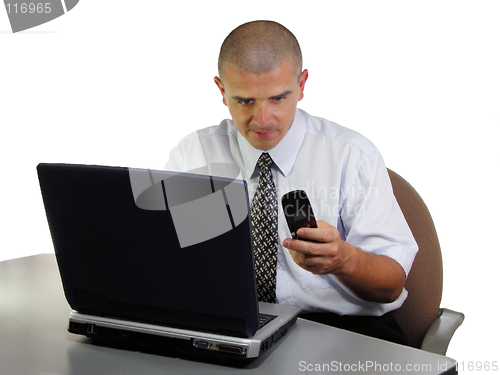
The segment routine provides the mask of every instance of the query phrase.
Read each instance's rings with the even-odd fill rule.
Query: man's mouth
[[[253,133],[260,139],[265,139],[271,137],[274,132],[274,131],[263,132],[252,130]]]

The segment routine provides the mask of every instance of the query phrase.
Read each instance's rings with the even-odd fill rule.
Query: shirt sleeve
[[[205,171],[208,163],[205,153],[201,144],[198,132],[195,132],[190,134],[181,140],[176,147],[171,150],[169,155],[169,159],[164,168],[167,170],[179,172],[186,172],[201,173]]]
[[[178,144],[178,146],[174,148],[170,151],[169,158],[167,162],[164,167],[165,170],[178,172],[183,171],[182,164],[182,160],[184,159],[181,150],[181,148]]]
[[[364,251],[390,257],[398,262],[408,274],[418,249],[417,245],[400,208],[394,196],[388,173],[380,153],[375,149],[369,155],[365,155],[356,172],[352,174],[350,183],[344,195],[340,214],[345,240],[352,245]]]

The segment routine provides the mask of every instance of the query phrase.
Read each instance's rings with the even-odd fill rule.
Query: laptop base
[[[253,338],[242,338],[169,327],[139,322],[129,321],[120,319],[83,314],[76,311],[71,312],[69,319],[68,331],[75,334],[83,335],[92,339],[92,343],[132,348],[141,351],[157,350],[163,352],[214,356],[221,358],[244,360],[251,360],[256,358],[285,336],[290,328],[296,321],[299,310],[296,314],[291,314],[287,322],[282,322],[282,326],[277,330],[269,329],[265,326],[257,332]]]

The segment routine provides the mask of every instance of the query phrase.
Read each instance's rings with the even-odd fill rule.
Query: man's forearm
[[[362,299],[368,301],[382,303],[389,303],[395,301],[402,292],[406,278],[405,272],[399,263],[393,259],[383,255],[378,255],[365,252],[351,245],[344,241],[342,246],[346,248],[342,249],[349,254],[348,259],[340,271],[335,273],[336,278],[341,282],[357,296]]]
[[[396,300],[402,292],[406,277],[405,271],[397,261],[384,255],[378,255],[362,251],[342,239],[337,229],[324,221],[318,221],[318,228],[301,228],[296,232],[300,237],[311,241],[297,240],[288,238],[283,241],[283,246],[289,249],[295,262],[301,267],[310,272],[318,275],[331,274],[335,275],[339,281],[360,298],[367,301],[382,303],[389,303]]]

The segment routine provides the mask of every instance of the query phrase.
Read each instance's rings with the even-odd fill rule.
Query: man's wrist
[[[353,274],[358,267],[359,258],[360,254],[359,255],[360,250],[355,247],[347,242],[341,239],[340,252],[341,258],[341,262],[340,266],[338,270],[333,272],[334,275],[341,278],[344,277],[348,277]]]

